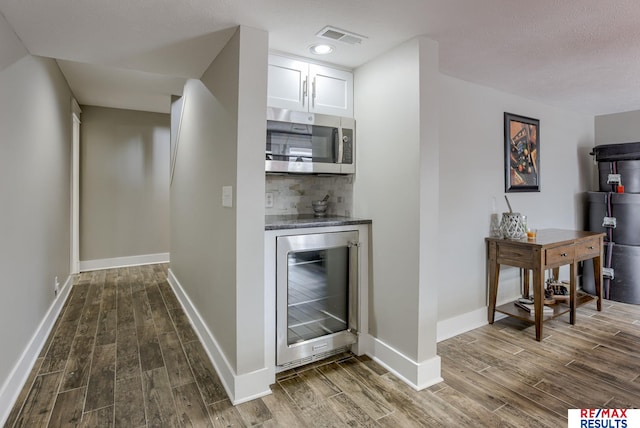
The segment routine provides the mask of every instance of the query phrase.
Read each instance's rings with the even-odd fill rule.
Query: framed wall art
[[[504,112],[504,142],[505,164],[505,192],[540,192],[540,131],[539,120]]]

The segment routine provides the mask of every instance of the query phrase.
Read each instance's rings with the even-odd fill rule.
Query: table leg
[[[489,294],[488,317],[489,324],[494,324],[495,310],[496,305],[500,266],[497,262],[497,246],[495,242],[490,242],[488,251],[489,269]]]
[[[577,299],[576,282],[576,274],[577,276],[576,268],[576,264],[571,262],[570,267],[570,324],[575,324],[576,316]]]
[[[528,269],[523,269],[523,276],[524,274],[523,283],[523,297],[525,298],[529,298],[530,294],[530,270]]]
[[[542,326],[544,314],[543,312],[544,300],[544,271],[543,271],[539,252],[538,250],[536,256],[537,264],[533,271],[533,282],[535,317],[536,340],[541,342],[542,336]]]
[[[603,285],[602,271],[603,253],[603,239],[601,238],[599,242],[599,247],[600,251],[598,256],[596,256],[593,260],[594,277],[597,302],[596,301],[598,311],[602,311]]]

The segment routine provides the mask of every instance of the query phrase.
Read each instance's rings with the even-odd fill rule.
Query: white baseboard
[[[152,254],[132,256],[121,257],[102,259],[79,261],[79,267],[81,272],[106,269],[118,268],[132,266],[164,263],[168,263],[170,259],[170,253],[158,253],[156,254]]]
[[[479,309],[448,319],[437,322],[437,341],[439,342],[474,329],[487,324],[487,306]]]
[[[274,369],[262,368],[262,369],[242,375],[234,375],[234,394],[230,398],[233,405],[237,405],[249,401],[268,395],[272,393],[269,386],[270,384],[274,383]]]
[[[487,314],[488,310],[487,306],[479,309],[444,320],[437,322],[437,341],[439,342],[482,326],[488,324]],[[507,315],[495,312],[495,322],[508,316]],[[503,304],[502,302],[497,305]]]
[[[441,372],[441,361],[439,355],[418,363],[380,340],[369,335],[364,335],[359,339],[367,341],[364,348],[368,350],[366,353],[375,361],[384,367],[404,382],[416,390],[421,390],[442,381]]]
[[[9,375],[0,388],[0,425],[4,426],[9,415],[45,343],[68,297],[72,287],[73,280],[72,276],[68,276],[65,282],[43,318],[31,339]]]
[[[231,402],[235,405],[267,395],[272,393],[269,386],[273,377],[273,371],[266,368],[242,375],[236,375],[213,335],[200,315],[171,269],[168,270],[168,281],[183,308],[211,361],[215,368]]]

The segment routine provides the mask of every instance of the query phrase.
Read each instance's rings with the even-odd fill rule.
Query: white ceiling
[[[320,40],[314,35],[327,24],[367,36],[367,40],[360,46],[349,46],[336,43],[336,52],[321,59],[344,67],[355,68],[408,39],[422,34],[440,42],[440,65],[442,73],[564,108],[591,114],[603,114],[640,109],[640,2],[634,0],[310,0],[0,0],[0,11],[30,54],[56,58],[80,103],[154,111],[168,111],[170,94],[180,93],[184,80],[190,77],[198,78],[228,40],[237,24],[268,30],[271,49],[308,57],[307,46]],[[0,30],[0,56],[21,54],[14,49],[10,53],[3,49],[3,40],[14,36]]]

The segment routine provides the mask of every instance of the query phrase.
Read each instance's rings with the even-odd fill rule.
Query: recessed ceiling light
[[[309,51],[313,54],[318,55],[326,55],[331,53],[335,50],[334,46],[327,44],[314,44],[309,47]]]

